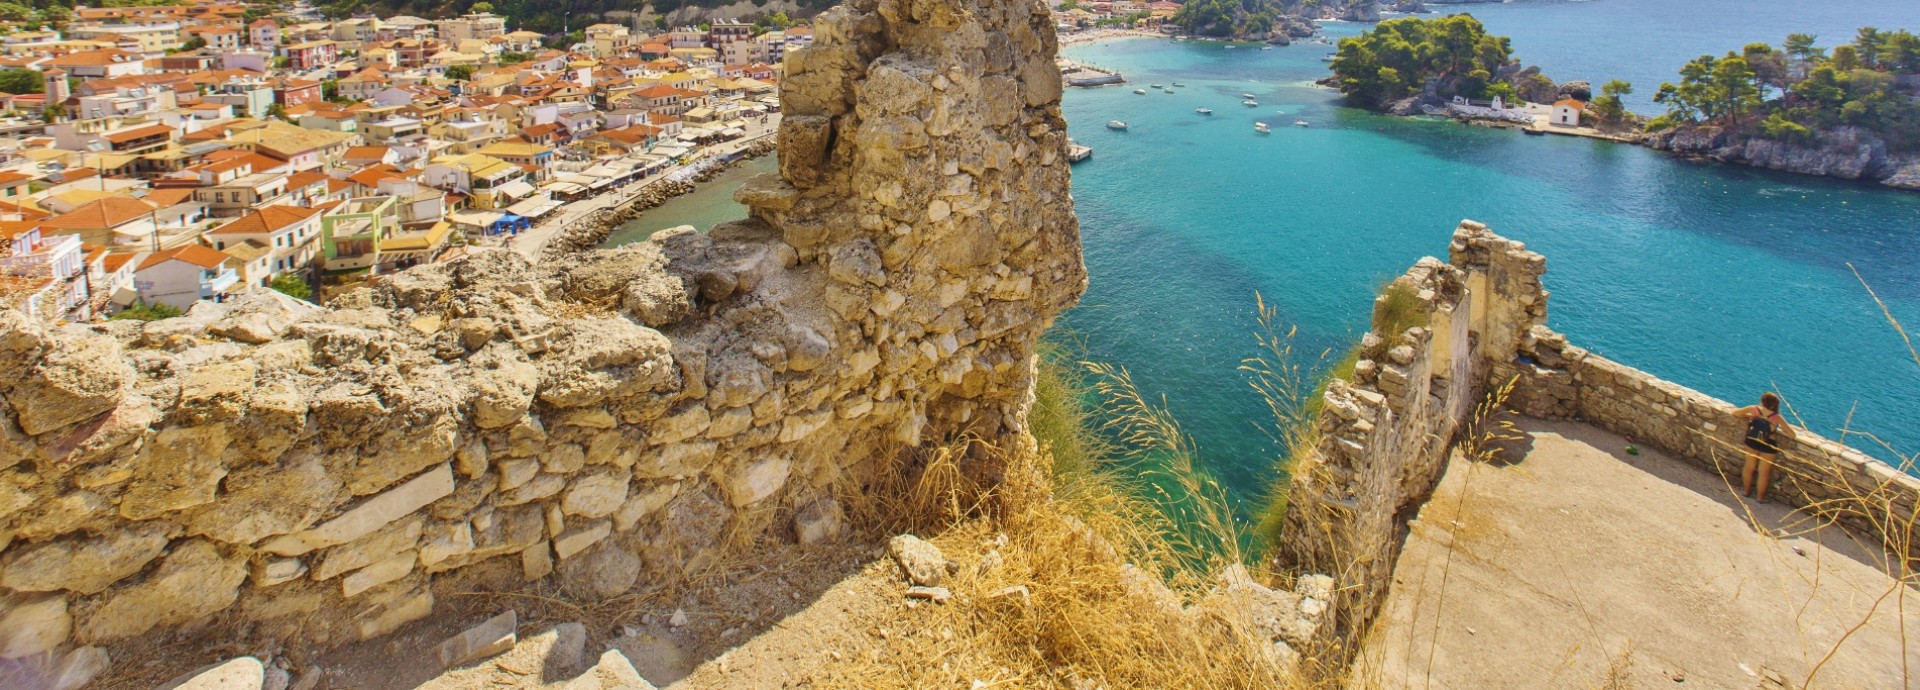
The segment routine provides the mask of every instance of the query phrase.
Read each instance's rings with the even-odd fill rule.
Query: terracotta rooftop
[[[151,254],[140,264],[137,270],[144,270],[170,260],[180,260],[207,269],[217,269],[233,258],[229,255],[202,245],[191,244]]]

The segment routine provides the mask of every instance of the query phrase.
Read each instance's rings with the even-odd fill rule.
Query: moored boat
[[[1258,105],[1257,101],[1251,100],[1242,101],[1244,106],[1251,107],[1257,107]]]
[[[1114,130],[1121,130],[1123,131],[1128,129],[1128,124],[1122,121],[1116,120],[1111,120],[1106,124],[1107,128]]]
[[[1270,126],[1263,122],[1257,122],[1253,125],[1255,130],[1260,133],[1270,133],[1271,129]]]
[[[1143,95],[1148,92],[1144,89],[1135,89],[1133,93]]]
[[[1202,115],[1210,115],[1214,112],[1212,109],[1204,107],[1198,107],[1195,112]]]
[[[1240,94],[1243,99],[1251,100],[1256,98],[1256,95],[1250,92],[1244,92]]]
[[[1183,83],[1175,82],[1171,84],[1174,87],[1182,87],[1186,86]]]
[[[1165,88],[1161,89],[1168,94],[1172,94],[1176,92],[1171,88]]]
[[[1300,127],[1309,127],[1309,122],[1302,120],[1296,120],[1293,124]]]
[[[1150,84],[1150,88],[1158,89],[1163,88],[1161,84],[1157,83],[1152,83],[1154,84]]]

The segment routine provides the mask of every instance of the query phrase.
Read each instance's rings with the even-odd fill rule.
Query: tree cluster
[[[1705,124],[1745,129],[1769,138],[1801,141],[1811,139],[1818,131],[1843,126],[1855,126],[1871,130],[1901,148],[1920,145],[1920,102],[1909,86],[1920,73],[1920,37],[1904,30],[1884,32],[1870,27],[1859,29],[1853,42],[1828,49],[1819,46],[1813,34],[1791,34],[1779,49],[1761,42],[1718,57],[1702,55],[1681,68],[1679,82],[1663,83],[1654,100],[1668,110],[1651,124],[1653,128]]]
[[[1370,106],[1382,106],[1422,91],[1430,79],[1436,83],[1441,97],[1458,95],[1470,98],[1513,97],[1514,86],[1495,77],[1511,60],[1511,50],[1508,38],[1488,34],[1481,23],[1470,15],[1461,14],[1432,19],[1408,17],[1384,21],[1367,33],[1341,40],[1331,66],[1343,93],[1357,102]]]
[[[1170,20],[1191,35],[1224,38],[1263,38],[1271,31],[1279,19],[1288,13],[1281,0],[1187,0]]]

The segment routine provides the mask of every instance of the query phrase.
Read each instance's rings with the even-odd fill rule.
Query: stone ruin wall
[[[259,638],[320,647],[376,637],[429,614],[444,587],[513,587],[550,577],[578,597],[612,597],[637,581],[697,567],[744,534],[816,541],[837,536],[843,497],[927,447],[966,433],[1010,443],[1032,443],[1025,430],[1035,341],[1056,313],[1075,302],[1086,283],[1069,186],[1054,33],[1043,5],[1021,0],[855,0],[816,19],[817,44],[789,55],[778,173],[752,180],[738,193],[753,217],[711,229],[666,231],[639,245],[575,255],[540,266],[498,250],[392,275],[319,309],[265,291],[165,321],[43,326],[11,312],[0,319],[0,658],[88,666],[122,645],[150,645],[217,620]]]
[[[1386,296],[1376,302],[1375,329],[1364,336],[1353,380],[1330,383],[1317,424],[1321,440],[1313,457],[1295,468],[1278,561],[1300,571],[1332,574],[1335,579],[1335,623],[1322,631],[1349,640],[1370,621],[1388,588],[1407,526],[1437,482],[1459,433],[1492,391],[1513,382],[1505,407],[1533,417],[1577,419],[1600,426],[1737,480],[1743,459],[1734,453],[1743,429],[1731,419],[1735,406],[1587,352],[1546,327],[1545,258],[1473,221],[1463,221],[1453,236],[1448,263],[1426,257],[1395,282],[1415,293],[1424,324],[1399,333],[1381,333]],[[1861,494],[1877,505],[1876,518],[1856,512],[1839,516],[1856,529],[1914,515],[1920,480],[1845,446],[1802,430],[1777,467],[1773,496],[1796,508]]]

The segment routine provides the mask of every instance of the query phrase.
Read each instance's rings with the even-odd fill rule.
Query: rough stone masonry
[[[321,646],[380,636],[431,612],[435,579],[462,577],[499,587],[552,576],[580,597],[614,596],[644,573],[672,572],[713,557],[727,533],[779,533],[806,540],[834,538],[841,515],[835,492],[853,491],[899,457],[964,432],[1023,443],[1034,343],[1055,314],[1078,299],[1086,282],[1069,186],[1053,29],[1043,6],[1030,0],[856,0],[817,19],[817,44],[789,56],[778,173],[753,180],[738,193],[753,217],[698,233],[686,227],[622,249],[578,254],[541,267],[502,250],[388,276],[318,309],[265,291],[165,321],[46,326],[14,313],[0,314],[0,659],[51,654],[71,665],[211,619],[245,621],[256,634]]]

